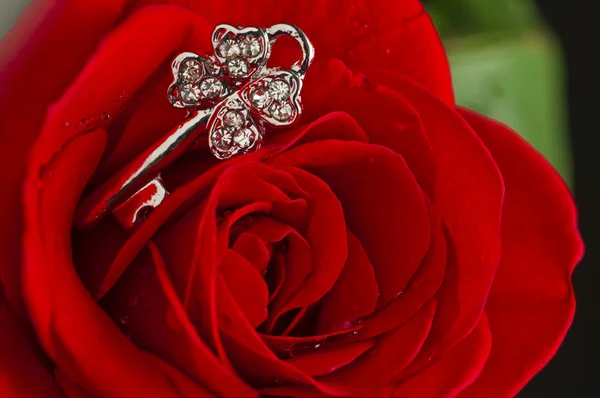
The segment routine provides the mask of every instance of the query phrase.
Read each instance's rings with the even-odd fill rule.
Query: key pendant
[[[257,150],[261,147],[266,126],[289,126],[298,120],[302,112],[300,97],[303,79],[314,57],[314,48],[303,32],[293,25],[279,24],[266,29],[251,27],[244,28],[223,24],[216,27],[212,37],[214,55],[204,56],[188,52],[180,54],[172,63],[174,81],[168,89],[168,99],[174,107],[190,110],[190,117],[133,160],[122,170],[84,200],[77,209],[74,222],[77,228],[90,229],[108,212],[112,212],[125,228],[131,229],[143,222],[148,211],[157,207],[170,195],[160,176],[160,171],[188,150],[206,130],[210,150],[215,157],[222,160]],[[265,67],[276,39],[286,35],[291,36],[300,44],[301,55],[297,62],[287,69]]]

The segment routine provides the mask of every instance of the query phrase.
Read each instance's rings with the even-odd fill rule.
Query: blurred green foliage
[[[517,131],[543,154],[557,169],[566,181],[571,181],[571,163],[566,121],[562,57],[553,35],[546,29],[532,1],[526,0],[430,0],[426,5],[443,39],[451,65],[457,103],[468,107],[505,123]]]
[[[427,8],[436,23],[436,27],[443,37],[471,35],[483,32],[504,31],[518,32],[539,24],[540,21],[534,3],[528,0],[429,0]]]

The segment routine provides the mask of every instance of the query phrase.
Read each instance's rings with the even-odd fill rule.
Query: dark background
[[[574,180],[575,196],[579,209],[580,227],[586,247],[585,257],[574,272],[573,281],[577,302],[577,309],[574,322],[565,341],[554,358],[542,372],[538,374],[520,394],[518,398],[541,397],[600,397],[600,377],[594,369],[600,352],[598,343],[600,336],[596,289],[600,279],[600,270],[597,266],[600,255],[600,213],[596,210],[600,201],[600,128],[597,120],[600,116],[600,55],[600,32],[598,14],[592,10],[598,8],[598,1],[537,0],[540,10],[561,41],[566,62],[570,136],[572,144],[575,176]]]

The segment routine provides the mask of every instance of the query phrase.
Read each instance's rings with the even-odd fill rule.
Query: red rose
[[[1,183],[0,274],[0,397],[101,397],[297,396],[512,397],[553,355],[570,324],[575,306],[569,276],[582,251],[572,199],[558,175],[540,155],[505,126],[454,105],[446,57],[429,18],[417,0],[289,1],[69,0],[49,8],[41,3],[29,10],[4,42],[0,80]],[[74,210],[79,200],[183,119],[186,113],[171,107],[164,95],[171,79],[169,61],[180,51],[211,53],[210,36],[215,25],[222,22],[261,27],[283,22],[297,24],[315,44],[317,57],[307,76],[303,96],[305,111],[301,125],[268,133],[263,150],[221,162],[214,161],[204,144],[167,168],[163,176],[177,189],[138,230],[128,235],[110,216],[89,232],[72,228]],[[282,47],[282,58],[293,51]]]

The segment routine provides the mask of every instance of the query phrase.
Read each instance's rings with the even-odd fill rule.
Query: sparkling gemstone
[[[202,72],[202,66],[200,62],[192,59],[185,62],[183,66],[183,71],[182,76],[185,81],[190,82],[194,82],[198,81],[201,76]]]
[[[211,136],[211,140],[214,147],[221,151],[228,151],[231,147],[233,143],[233,139],[232,135],[230,131],[224,128],[216,129]]]
[[[245,60],[241,59],[233,59],[228,62],[228,70],[232,77],[236,78],[245,77],[248,73],[249,68],[248,64]]]
[[[270,111],[274,118],[280,121],[286,121],[290,119],[292,115],[293,111],[292,106],[288,103],[276,103],[271,106]]]
[[[218,50],[220,55],[225,58],[231,58],[240,55],[241,51],[240,47],[237,41],[233,39],[229,38],[223,40],[219,45]]]
[[[237,131],[234,135],[234,142],[242,149],[246,149],[252,146],[255,140],[255,132],[250,129],[245,128]]]
[[[200,91],[203,98],[214,99],[220,97],[223,91],[223,86],[221,82],[217,79],[212,77],[209,77],[202,80],[200,84]]]
[[[242,56],[248,58],[255,57],[259,55],[262,49],[262,46],[260,41],[257,37],[253,36],[248,36],[240,42],[240,47]]]
[[[271,97],[268,90],[266,86],[258,86],[251,91],[251,101],[254,106],[259,109],[264,109],[269,105],[271,101]]]
[[[233,110],[229,110],[223,117],[223,122],[226,127],[232,130],[237,130],[241,128],[244,124],[245,120],[244,116],[241,112]]]
[[[179,98],[184,102],[188,104],[196,104],[200,97],[201,93],[198,84],[194,83],[187,83],[189,84],[184,84],[179,87]]]
[[[269,88],[268,86],[270,96],[277,101],[281,101],[285,100],[289,98],[290,92],[290,87],[287,82],[281,79],[275,79],[269,83]]]

